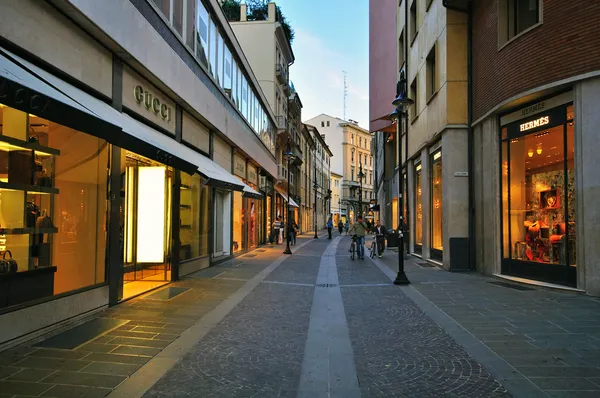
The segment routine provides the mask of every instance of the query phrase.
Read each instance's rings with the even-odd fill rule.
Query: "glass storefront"
[[[392,214],[392,229],[396,230],[398,227],[398,198],[394,198],[393,197],[391,206],[392,206],[391,212]]]
[[[414,251],[421,254],[423,241],[422,240],[423,236],[422,225],[423,216],[422,201],[422,168],[421,163],[415,167],[415,187],[414,191],[415,193],[415,224],[414,228],[415,234],[415,244]]]
[[[104,283],[106,279],[106,254],[107,188],[110,146],[103,140],[31,114],[0,104],[0,309]]]
[[[439,261],[443,261],[443,228],[442,183],[442,151],[440,150],[431,155],[432,162],[430,183],[431,195],[431,245],[430,252],[431,258]]]
[[[173,174],[173,168],[123,149],[121,162],[122,168],[121,180],[123,194],[121,202],[121,216],[123,232],[123,278],[124,282],[123,291],[123,298],[128,298],[154,288],[171,279],[171,248],[172,234],[171,221]]]
[[[244,243],[244,237],[245,213],[243,203],[244,199],[243,197],[243,193],[239,191],[235,191],[233,194],[233,243],[232,241],[233,249],[233,253],[239,252],[245,250]]]
[[[214,245],[213,256],[215,258],[230,255],[231,229],[231,199],[232,193],[229,191],[218,189],[214,189],[214,213],[213,217],[214,226],[213,241]]]
[[[208,255],[209,230],[209,201],[210,189],[208,185],[205,185],[203,178],[198,174],[191,175],[181,172],[181,178],[180,201],[180,253],[179,257],[180,261],[184,261],[200,257],[204,257]]]
[[[574,145],[574,114],[572,105],[565,105],[507,125],[501,129],[502,189],[503,252],[502,273],[573,286],[576,286],[576,237]]]

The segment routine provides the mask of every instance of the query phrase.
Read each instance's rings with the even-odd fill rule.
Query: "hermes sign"
[[[246,160],[242,157],[238,155],[234,155],[234,174],[240,177],[245,180],[246,178]]]
[[[248,182],[253,184],[256,185],[257,185],[258,181],[258,179],[256,167],[255,167],[252,165],[248,164],[247,171],[247,178]]]
[[[550,120],[549,116],[545,116],[526,123],[520,124],[520,131],[525,131],[542,126],[546,125],[550,123]]]
[[[130,68],[125,66],[123,72],[123,105],[129,109],[137,113],[142,117],[165,129],[172,133],[175,133],[175,103]]]

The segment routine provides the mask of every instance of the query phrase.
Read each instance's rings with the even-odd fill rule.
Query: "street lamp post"
[[[289,232],[291,228],[290,219],[290,162],[294,161],[294,156],[291,147],[291,141],[288,136],[287,151],[283,154],[287,159],[287,204],[286,210],[287,214],[286,215],[287,219],[286,244],[286,248],[282,254],[292,254],[290,246],[290,236]]]
[[[364,175],[363,171],[362,170],[362,162],[360,162],[359,165],[359,174],[358,172],[357,176],[359,179],[359,207],[357,217],[362,215],[362,183]]]
[[[313,185],[314,193],[314,203],[313,212],[314,218],[314,239],[318,239],[317,232],[317,188],[318,190],[317,177],[316,156],[316,150],[315,152],[314,174],[314,181]]]
[[[390,116],[397,121],[404,121],[403,126],[400,126],[399,133],[397,136],[398,146],[399,170],[401,176],[402,173],[402,148],[401,131],[403,128],[406,135],[408,132],[406,109],[415,103],[412,99],[408,98],[406,91],[406,80],[403,69],[400,73],[400,78],[397,84],[397,96],[392,103],[396,108]],[[397,276],[393,283],[396,285],[406,285],[410,283],[405,273],[404,266],[404,241],[403,230],[404,222],[402,214],[404,196],[403,195],[403,183],[399,183],[399,192],[398,209],[399,221],[398,225],[399,235],[398,260],[399,267]]]

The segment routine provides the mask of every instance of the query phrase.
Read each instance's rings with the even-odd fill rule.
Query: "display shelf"
[[[186,184],[182,184],[180,185],[181,189],[186,190],[192,189],[191,188],[191,186]]]
[[[192,227],[193,226],[189,225],[183,224],[185,225],[180,225],[180,228],[183,229],[191,229]]]
[[[40,145],[38,142],[29,142],[15,138],[5,135],[0,135],[0,150],[4,151],[17,150],[33,150],[38,154],[52,156],[50,155],[60,156],[60,150]]]
[[[184,204],[180,204],[180,208],[183,209],[189,209],[187,210],[191,209],[191,205]]]
[[[44,267],[39,267],[31,269],[16,272],[12,273],[4,273],[0,274],[0,279],[10,279],[22,277],[27,277],[34,276],[40,274],[47,274],[49,273],[54,274],[57,270],[57,266],[42,266]]]
[[[26,228],[0,228],[0,235],[16,235],[39,234],[43,234],[47,233],[50,234],[58,232],[58,228],[54,227],[55,228],[36,228],[28,227]]]
[[[27,191],[28,194],[58,194],[59,192],[58,188],[48,187],[40,187],[32,185],[16,184],[4,182],[0,182],[0,190],[5,189],[5,190],[22,191]]]

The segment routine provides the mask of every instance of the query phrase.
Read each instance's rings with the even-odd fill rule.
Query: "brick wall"
[[[600,70],[600,0],[579,0],[575,1],[553,0],[543,0],[543,24],[509,43],[498,51],[498,0],[474,1],[473,16],[473,115],[475,121],[501,102],[524,91],[562,79],[588,72]]]

